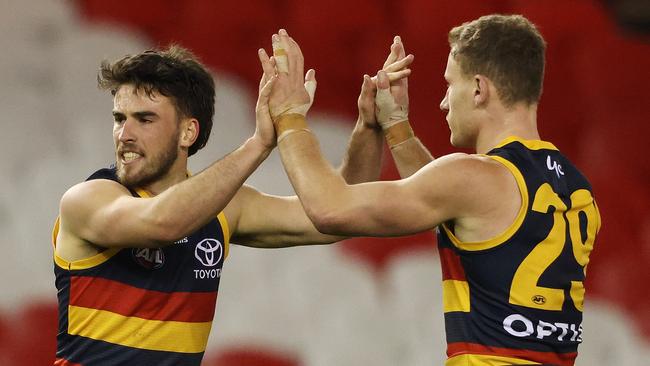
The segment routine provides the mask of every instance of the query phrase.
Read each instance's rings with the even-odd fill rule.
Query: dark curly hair
[[[114,96],[120,86],[127,84],[133,84],[136,90],[144,90],[148,96],[155,92],[172,99],[174,103],[179,116],[195,118],[199,121],[199,134],[196,141],[189,147],[188,156],[192,155],[205,146],[209,138],[213,123],[215,92],[214,80],[204,65],[188,50],[177,45],[172,45],[165,49],[150,50],[134,55],[128,55],[112,63],[105,60],[101,64],[97,79],[99,88],[105,90],[110,90]]]
[[[505,105],[510,106],[518,102],[524,102],[530,105],[538,102],[541,96],[544,71],[546,43],[536,27],[527,19],[520,15],[488,15],[466,23],[452,29],[448,37],[452,55],[459,64],[463,73],[467,76],[478,74],[486,76],[495,83],[499,96]]]

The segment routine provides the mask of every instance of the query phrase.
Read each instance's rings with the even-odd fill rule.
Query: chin
[[[450,136],[450,144],[455,147],[463,147],[460,140],[457,135],[456,135],[452,132]]]
[[[143,179],[141,172],[137,170],[134,170],[132,166],[131,169],[124,169],[124,165],[118,165],[116,174],[120,183],[127,187],[133,187],[140,184]]]
[[[460,137],[455,136],[452,134],[450,138],[451,145],[458,148],[472,148],[475,146],[466,138],[464,139]]]

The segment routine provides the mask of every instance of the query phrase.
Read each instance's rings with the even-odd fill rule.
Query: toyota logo
[[[209,238],[205,239],[198,243],[195,249],[195,256],[203,265],[208,267],[212,267],[218,264],[222,257],[222,243],[215,239]]]

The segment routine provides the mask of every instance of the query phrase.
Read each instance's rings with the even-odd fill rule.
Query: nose
[[[128,118],[120,124],[116,124],[116,133],[119,141],[123,143],[126,142],[131,142],[136,140],[134,130],[136,123],[133,119]]]
[[[439,106],[442,111],[447,110],[449,109],[448,100],[449,91],[447,90],[445,95]]]

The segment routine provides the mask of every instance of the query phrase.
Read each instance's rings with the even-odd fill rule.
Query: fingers
[[[289,60],[288,65],[289,74],[298,77],[302,78],[304,74],[304,59],[300,48],[297,42],[290,37],[285,29],[280,29],[278,33],[279,40],[282,47],[285,51],[288,59]]]
[[[263,106],[269,105],[268,104],[269,99],[272,89],[274,82],[278,79],[274,76],[269,79],[266,82],[260,89],[258,97],[257,105],[258,109]]]
[[[401,80],[408,77],[411,73],[411,69],[405,69],[396,72],[392,72],[386,73],[388,78],[388,79],[391,83],[395,81]]]
[[[260,48],[258,51],[258,55],[263,71],[262,77],[260,81],[259,89],[261,89],[272,76],[275,75],[275,70],[274,61],[268,55],[264,49]]]
[[[361,89],[361,95],[374,95],[374,90],[375,92],[376,87],[375,83],[369,75],[365,74],[364,73],[363,80],[363,81]]]
[[[315,70],[311,69],[310,68],[305,76],[305,81],[304,85],[310,98],[310,101],[313,102],[317,85],[317,82],[315,76]]]
[[[276,65],[276,68],[279,73],[289,73],[289,65],[287,53],[286,46],[282,41],[281,37],[277,34],[272,34],[272,45],[274,57]]]
[[[406,69],[395,72],[387,72],[386,74],[388,78],[388,79],[391,83],[395,81],[403,80],[403,79],[408,77],[412,73],[412,69]],[[369,79],[374,83],[378,82],[377,81],[377,76],[375,76]]]
[[[393,72],[398,71],[405,68],[411,64],[414,60],[414,55],[410,54],[408,56],[404,57],[397,61],[385,66],[382,70],[389,72]]]
[[[400,36],[395,36],[394,39],[394,43],[398,44],[397,45],[398,56],[397,58],[398,60],[404,58],[406,53],[405,54],[405,49]]]
[[[393,42],[390,47],[390,52],[387,58],[382,67],[382,69],[398,60],[399,52],[400,54],[400,47],[399,36],[395,36]]]
[[[386,72],[382,70],[380,70],[377,75],[377,85],[378,91],[388,89],[390,86],[390,82],[388,76]]]
[[[306,74],[305,76],[305,80],[307,81],[311,81],[316,82],[315,75],[315,70],[313,69],[309,69]]]
[[[262,47],[258,51],[258,56],[260,60],[263,71],[265,75],[273,75],[275,74],[275,70],[273,66],[273,62],[266,52]]]

